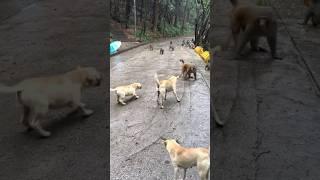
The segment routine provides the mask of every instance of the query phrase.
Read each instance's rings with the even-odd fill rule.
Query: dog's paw
[[[83,111],[85,112],[84,113],[83,116],[86,117],[90,116],[95,112],[93,110],[87,109]]]
[[[42,130],[41,135],[43,138],[47,138],[47,137],[51,136],[51,132],[47,131],[43,131]]]
[[[177,98],[177,102],[180,102],[182,100],[178,99]]]
[[[139,97],[140,96],[136,95],[135,98],[138,99]]]

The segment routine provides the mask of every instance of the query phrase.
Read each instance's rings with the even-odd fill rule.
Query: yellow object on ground
[[[204,52],[200,54],[201,58],[203,59],[206,64],[210,61],[210,55],[209,51],[204,51]]]
[[[202,52],[203,54],[203,48],[200,46],[197,46],[194,50],[199,56]]]

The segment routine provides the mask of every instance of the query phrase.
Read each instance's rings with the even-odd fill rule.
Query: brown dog
[[[157,87],[156,89],[158,94],[157,98],[157,102],[160,104],[160,108],[162,109],[164,108],[163,103],[166,98],[167,92],[173,91],[174,94],[176,98],[177,102],[180,102],[180,100],[177,95],[176,90],[176,83],[179,76],[172,76],[168,79],[159,81],[158,76],[156,73],[154,77],[156,82]],[[161,100],[159,103],[160,94],[161,96]]]
[[[177,173],[179,168],[183,168],[184,169],[183,180],[185,180],[186,176],[186,172],[188,168],[193,168],[191,167],[196,166],[201,180],[208,180],[209,173],[210,167],[210,156],[209,149],[205,148],[187,148],[180,145],[176,140],[172,139],[168,139],[161,137],[162,141],[162,142],[165,146],[170,156],[171,162],[174,168],[174,178],[175,180],[179,177]]]
[[[197,69],[195,65],[187,63],[185,63],[183,59],[180,59],[181,64],[182,62],[181,69],[181,75],[179,75],[185,78],[183,79],[186,79],[191,78],[191,74],[193,74],[195,81],[196,79],[196,73]]]
[[[92,86],[99,86],[101,82],[101,75],[95,68],[89,67],[83,68],[79,67],[74,70],[60,75],[27,79],[11,87],[3,85],[0,86],[0,93],[17,93],[18,102],[23,106],[23,112],[21,122],[29,129],[33,129],[43,136],[46,137],[50,136],[50,132],[42,128],[40,123],[42,119],[48,113],[49,109],[65,107],[71,107],[73,111],[81,109],[85,116],[93,115],[93,111],[85,108],[85,104],[81,102],[81,89]]]

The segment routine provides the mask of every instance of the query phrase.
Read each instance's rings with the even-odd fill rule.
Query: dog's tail
[[[112,92],[117,91],[117,89],[116,88],[112,89],[114,88],[110,88],[111,93]]]
[[[160,86],[160,81],[159,81],[157,73],[155,73],[154,78],[158,87]]]
[[[3,84],[0,84],[0,93],[16,93],[23,90],[23,88],[18,85],[12,86],[7,86]]]
[[[238,0],[230,0],[230,1],[234,8],[235,7],[238,5]]]

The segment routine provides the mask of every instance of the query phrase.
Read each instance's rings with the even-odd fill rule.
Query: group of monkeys
[[[242,52],[247,43],[250,43],[251,50],[255,51],[266,52],[268,51],[258,46],[258,42],[260,37],[266,37],[269,47],[271,51],[271,55],[273,59],[283,59],[277,55],[276,51],[277,41],[277,21],[275,16],[271,7],[239,4],[237,0],[230,0],[233,7],[230,18],[231,22],[230,27],[232,32],[227,41],[224,48],[228,48],[227,47],[232,36],[233,38],[235,46],[236,59],[243,55]],[[309,8],[305,16],[303,23],[298,24],[306,25],[311,19],[313,26],[317,26],[320,22],[320,0],[304,0],[304,4]]]
[[[169,50],[170,51],[174,51],[174,47],[172,41],[170,41]],[[162,48],[160,48],[160,55],[163,55],[164,53],[164,49]],[[153,46],[151,43],[149,46],[149,50],[152,51],[153,51]]]

